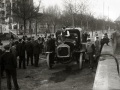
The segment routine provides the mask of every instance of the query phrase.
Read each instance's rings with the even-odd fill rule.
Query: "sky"
[[[95,17],[97,18],[105,16],[113,21],[115,21],[120,15],[120,0],[87,0],[89,4],[90,9]],[[63,9],[64,8],[63,1],[64,0],[42,0],[42,4],[45,8],[46,7],[53,5],[57,5],[56,4],[61,8]],[[33,1],[37,4],[39,0],[35,0]],[[72,0],[74,1],[76,0]]]

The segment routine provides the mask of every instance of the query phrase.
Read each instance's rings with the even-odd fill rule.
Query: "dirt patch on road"
[[[74,90],[72,89],[79,90],[85,90],[92,89],[93,84],[95,75],[95,69],[94,71],[90,70],[88,66],[89,66],[89,63],[86,63],[82,66],[84,66],[82,70],[79,70],[77,66],[75,65],[73,65],[71,70],[70,71],[66,71],[65,65],[59,65],[53,66],[55,67],[51,70],[48,69],[46,63],[46,61],[42,61],[42,59],[39,64],[39,67],[27,66],[27,69],[17,69],[18,75],[18,83],[21,89],[19,90]],[[6,78],[2,80],[2,88],[3,90],[7,90],[6,79]],[[14,86],[13,84],[12,86]]]

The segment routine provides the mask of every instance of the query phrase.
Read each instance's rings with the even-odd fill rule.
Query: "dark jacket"
[[[95,45],[90,42],[87,42],[86,48],[86,52],[89,53],[91,53],[95,54]]]
[[[0,61],[0,65],[3,65],[6,71],[7,70],[12,70],[16,69],[17,65],[17,63],[13,54],[9,52],[5,52],[1,57]]]
[[[33,45],[29,40],[25,45],[25,49],[27,53],[33,54]]]
[[[52,38],[48,40],[47,43],[47,51],[55,51],[55,39],[52,39]]]
[[[33,48],[33,54],[40,54],[40,44],[36,41],[34,41]]]
[[[25,42],[23,41],[22,43],[18,43],[16,47],[17,55],[20,56],[25,56]]]

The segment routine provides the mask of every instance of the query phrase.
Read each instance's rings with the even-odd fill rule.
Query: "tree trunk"
[[[88,29],[88,20],[87,22],[87,31]]]
[[[31,19],[29,22],[29,31],[31,35],[32,38],[32,34],[31,23]]]
[[[24,36],[26,33],[26,20],[24,20]]]
[[[48,29],[49,34],[50,32],[50,27],[49,29],[50,25],[48,24],[47,23]]]
[[[92,30],[92,37],[93,35],[93,28]]]
[[[72,14],[72,23],[73,27],[75,27],[74,22],[74,14]]]
[[[36,21],[36,37],[37,35],[37,19]]]
[[[54,25],[54,34],[56,31],[56,25]]]
[[[82,27],[82,19],[81,21],[81,29]]]

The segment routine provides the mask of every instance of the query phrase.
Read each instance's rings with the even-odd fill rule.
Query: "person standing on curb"
[[[86,55],[87,53],[89,58],[90,64],[90,69],[93,69],[93,64],[94,58],[93,57],[95,53],[95,45],[92,43],[90,38],[88,38],[86,48]]]
[[[100,53],[100,49],[101,45],[99,38],[100,37],[96,37],[95,46],[95,63]]]
[[[6,47],[8,46],[4,47],[5,48],[5,52],[1,57],[0,61],[0,65],[4,65],[7,78],[7,86],[8,90],[11,90],[12,89],[11,80],[12,77],[14,85],[15,86],[15,90],[19,90],[19,88],[17,80],[17,73],[16,69],[17,67],[17,63],[13,54],[11,53],[10,52],[10,47]]]

